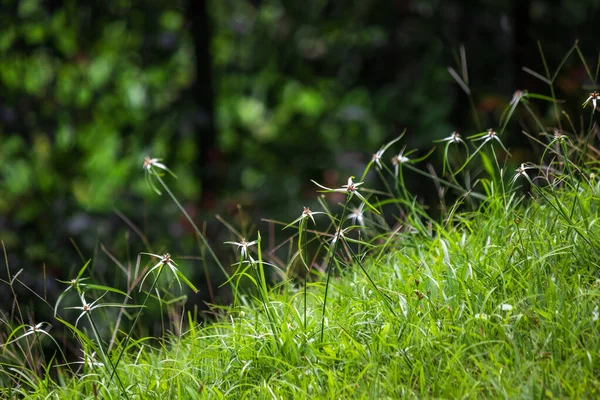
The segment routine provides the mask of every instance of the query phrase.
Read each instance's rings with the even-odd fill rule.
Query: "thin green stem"
[[[558,109],[554,87],[553,83],[556,76],[554,77],[551,76],[549,68],[543,51],[542,46],[540,41],[537,41],[538,47],[542,60],[546,74],[546,78],[548,79],[552,98],[553,102],[554,110],[558,127],[562,132],[562,127],[559,114]],[[575,49],[573,47],[568,54],[569,54]]]
[[[117,381],[120,387],[122,394],[128,399],[130,398],[126,391],[124,386],[119,376],[116,372],[117,365],[113,364],[111,359],[109,357],[105,352],[95,323],[92,317],[90,312],[87,312],[86,315],[87,317],[95,337],[98,344],[98,348],[100,351],[105,363],[109,364],[112,370],[109,381],[113,379],[111,378],[116,374]]]
[[[467,190],[459,186],[445,180],[441,178],[434,176],[415,167],[409,164],[406,164],[406,167],[415,172],[419,174],[442,183],[447,186],[456,190],[463,195],[467,195],[482,200],[488,199],[483,195],[473,192]]]
[[[479,117],[476,105],[475,104],[473,97],[470,93],[468,96],[470,107],[473,117],[475,123],[478,130],[482,130],[482,126]]]
[[[308,230],[307,229],[307,217],[301,220],[299,228],[299,234],[298,245],[299,255],[303,264],[305,268],[303,295],[303,324],[305,337],[306,337],[307,319],[307,284],[309,272],[310,269],[306,260],[306,246]]]
[[[391,195],[393,195],[393,192],[389,184],[383,175],[382,171],[377,166],[376,168],[377,174],[378,174],[381,180],[384,184],[384,185],[390,194]],[[397,203],[395,203],[397,207],[400,212],[402,211],[400,205]]]
[[[205,247],[208,251],[215,262],[228,280],[230,279],[230,274],[226,270],[217,257],[205,237],[194,222],[185,209],[180,203],[163,180],[159,175],[155,175],[158,180],[174,202],[192,226],[194,230],[197,235],[202,241]],[[231,285],[232,289],[236,288],[232,285]]]
[[[327,302],[328,291],[333,268],[331,264],[337,250],[338,243],[342,240],[341,236],[343,224],[347,209],[348,204],[350,200],[350,196],[347,196],[344,206],[341,219],[337,231],[335,238],[334,236],[335,242],[328,256],[328,260],[325,266],[328,270],[325,289],[323,305],[322,310],[321,327],[320,336],[320,342],[323,343],[324,333],[324,329],[325,317]]]
[[[123,344],[112,373],[111,374],[109,380],[113,380],[112,379],[116,372],[116,368],[117,368],[122,358],[127,347],[128,342],[139,319],[152,291],[156,285],[161,275],[164,268],[163,264],[159,269],[155,279],[146,295],[145,299],[140,310],[137,314],[131,326]]]
[[[564,220],[569,223],[582,239],[586,241],[589,245],[593,245],[589,238],[578,229],[569,217],[559,201],[555,192],[552,189],[552,194],[558,204],[554,204],[545,194],[542,189],[541,189],[531,182],[530,182],[532,187],[546,200],[551,207],[555,209]]]
[[[363,263],[353,250],[350,247],[349,250],[356,263],[358,264],[370,283],[376,291],[381,297],[389,310],[396,318],[397,316],[390,303],[390,299],[379,289],[370,276],[364,267]]]
[[[256,280],[259,287],[258,289],[260,294],[262,304],[270,326],[272,333],[274,342],[276,347],[279,352],[280,348],[278,340],[277,331],[274,324],[274,319],[271,313],[270,307],[269,307],[267,302],[269,297],[264,293],[262,288],[263,280],[260,275],[258,271],[258,267],[256,263],[253,263],[251,268],[252,268]]]
[[[259,231],[258,236],[257,250],[258,248],[258,263],[251,259],[251,268],[255,276],[262,303],[270,325],[274,341],[278,351],[281,351],[279,344],[278,337],[278,333],[275,327],[273,315],[271,313],[271,309],[268,304],[268,290],[266,284],[266,280],[264,272],[264,267],[262,259],[261,244],[260,246],[261,240],[260,233]]]
[[[584,147],[580,155],[579,160],[580,164],[585,162],[589,148],[589,144],[590,140],[594,137],[593,127],[594,117],[595,107],[592,107],[592,112],[591,114],[589,123],[587,133],[585,138]]]

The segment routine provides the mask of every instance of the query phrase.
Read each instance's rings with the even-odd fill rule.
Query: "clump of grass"
[[[344,193],[345,201],[336,208],[321,198],[322,212],[306,208],[298,218],[283,228],[297,227],[294,259],[299,259],[305,275],[301,281],[286,278],[269,289],[264,268],[275,266],[264,261],[260,231],[254,241],[227,242],[238,247],[239,257],[230,274],[217,259],[200,230],[181,205],[160,174],[170,170],[157,159],[148,158],[143,165],[152,188],[157,181],[184,213],[234,293],[234,304],[220,307],[221,319],[201,327],[190,312],[185,315],[190,330],[156,341],[127,334],[114,334],[108,347],[93,318],[95,309],[137,307],[133,327],[151,297],[166,305],[157,289],[163,270],[171,270],[173,280],[196,290],[168,255],[149,254],[161,260],[135,276],[126,291],[86,282],[83,267],[54,305],[57,321],[70,328],[84,355],[82,361],[62,363],[45,359],[39,343],[49,339],[60,353],[61,348],[50,332],[51,323],[27,323],[16,299],[12,316],[2,316],[4,326],[20,321],[3,342],[0,381],[6,384],[0,392],[5,397],[245,398],[385,397],[546,397],[591,398],[600,396],[600,309],[599,183],[597,161],[587,153],[596,151],[593,120],[599,96],[590,94],[584,105],[592,108],[588,130],[565,129],[572,119],[560,110],[553,84],[568,56],[577,52],[595,86],[600,62],[593,77],[576,43],[552,74],[540,49],[546,75],[526,70],[549,85],[550,96],[518,90],[498,122],[499,129],[482,130],[473,105],[477,133],[463,138],[456,132],[438,142],[444,143],[442,175],[417,167],[433,150],[417,160],[411,151],[399,145],[403,135],[383,145],[364,169],[359,183],[352,177],[341,188],[329,188],[316,183],[323,193]],[[541,132],[523,132],[541,147],[541,160],[521,163],[512,173],[506,164],[511,154],[502,139],[518,107],[524,108]],[[432,180],[439,192],[442,214],[433,218],[404,184],[404,173],[415,173]],[[59,317],[59,304],[73,290],[83,305],[72,307],[82,312],[73,324]],[[550,101],[556,120],[549,132],[532,110],[531,101]],[[463,49],[460,59],[460,74],[449,69],[474,106]],[[327,250],[321,266],[306,251],[311,240]],[[139,304],[127,304],[131,296],[153,274],[152,283]],[[362,189],[365,182],[382,184],[384,191]],[[10,289],[20,283],[7,264]],[[101,302],[104,296],[121,296],[122,303]],[[386,151],[401,148],[389,161],[383,158]],[[77,327],[86,317],[90,331]],[[84,294],[99,294],[88,304]]]

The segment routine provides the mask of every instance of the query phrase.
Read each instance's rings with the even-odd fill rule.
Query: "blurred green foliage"
[[[394,36],[407,29],[401,27],[395,28],[388,18],[397,6],[385,1],[350,0],[343,3],[317,0],[304,2],[258,1],[211,1],[211,14],[214,25],[212,48],[217,87],[216,104],[217,109],[218,145],[238,177],[240,187],[250,194],[249,204],[261,204],[268,216],[288,219],[301,211],[301,204],[314,200],[314,188],[309,179],[321,179],[325,170],[327,184],[336,185],[349,175],[358,173],[370,155],[387,139],[398,134],[408,123],[419,135],[412,138],[413,145],[423,145],[432,138],[445,134],[450,128],[445,119],[451,108],[443,93],[450,95],[450,88],[442,86],[448,79],[443,58],[442,45],[433,32],[423,30],[404,46],[396,47]],[[401,54],[420,54],[417,61],[406,58]]]
[[[34,245],[44,245],[49,236],[69,233],[65,227],[78,212],[107,213],[115,206],[129,208],[126,200],[150,193],[140,178],[142,158],[147,154],[174,155],[172,165],[182,179],[184,195],[193,197],[198,191],[189,168],[183,168],[196,157],[191,131],[185,138],[181,133],[177,104],[193,79],[193,63],[190,37],[183,25],[183,13],[171,2],[157,2],[153,5],[127,1],[84,3],[70,0],[60,4],[28,0],[24,1],[3,1],[0,17],[0,160],[0,213],[10,220],[0,226],[0,233],[10,249]],[[34,258],[40,261],[62,263],[60,259],[48,260],[49,251]],[[30,239],[26,234],[29,227],[33,231]]]
[[[141,168],[144,156],[162,157],[180,179],[172,186],[196,219],[213,221],[215,211],[232,220],[240,204],[251,211],[250,220],[266,217],[290,221],[316,199],[311,178],[335,187],[350,175],[359,173],[375,149],[407,128],[403,144],[426,151],[434,140],[472,125],[468,102],[445,68],[455,64],[454,51],[464,42],[476,104],[485,128],[493,125],[516,89],[541,87],[519,69],[523,64],[542,72],[536,39],[546,43],[548,63],[555,66],[576,38],[593,54],[598,42],[593,28],[600,9],[600,0],[563,1],[505,0],[466,1],[316,0],[169,0],[89,2],[78,1],[0,0],[0,237],[5,241],[13,268],[26,268],[37,282],[44,263],[52,276],[64,276],[80,263],[69,237],[79,244],[86,258],[96,256],[99,242],[112,244],[116,258],[121,260],[145,248],[138,241],[129,254],[121,233],[127,226],[111,212],[116,206],[148,235],[152,244],[185,254],[198,254],[195,238],[168,199],[159,198],[146,187]],[[207,59],[199,58],[198,14],[208,15],[210,50]],[[574,69],[558,85],[576,97],[585,83],[581,69]],[[113,270],[112,261],[98,254],[99,271]],[[209,238],[217,247],[222,241],[209,223]]]

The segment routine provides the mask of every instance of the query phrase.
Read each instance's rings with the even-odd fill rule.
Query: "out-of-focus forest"
[[[470,82],[482,130],[495,125],[516,89],[547,90],[544,84],[520,67],[543,71],[537,44],[541,40],[548,63],[556,66],[577,38],[588,56],[598,55],[600,0],[419,0],[180,0],[116,1],[0,0],[0,233],[12,271],[24,270],[19,278],[37,293],[57,294],[63,289],[53,278],[70,279],[87,259],[93,259],[92,273],[99,277],[135,261],[139,251],[169,252],[178,255],[181,269],[196,283],[204,280],[197,240],[191,228],[168,197],[155,195],[143,179],[142,164],[145,156],[161,157],[179,178],[167,180],[188,211],[206,230],[208,239],[223,258],[235,263],[235,255],[221,242],[235,238],[215,217],[216,213],[245,235],[258,223],[265,238],[279,227],[260,222],[260,217],[289,222],[301,213],[303,205],[316,206],[314,179],[328,186],[339,186],[349,175],[359,173],[374,151],[407,128],[403,143],[424,153],[433,146],[432,140],[475,127],[468,99],[447,71],[448,65],[456,67],[460,44],[465,46]],[[578,62],[559,80],[560,96],[584,100],[585,72]],[[528,142],[520,135],[519,118],[505,136],[513,154],[528,153]],[[427,203],[430,189],[416,181],[410,183]],[[1,308],[11,305],[6,290],[0,294]]]

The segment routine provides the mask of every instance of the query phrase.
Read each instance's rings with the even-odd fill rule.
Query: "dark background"
[[[170,252],[201,290],[194,301],[227,302],[227,295],[218,290],[212,299],[206,286],[199,249],[193,231],[167,196],[158,196],[146,187],[141,165],[145,156],[160,157],[180,178],[166,180],[198,224],[204,226],[209,240],[225,264],[235,263],[234,249],[221,242],[237,238],[214,217],[217,213],[243,234],[255,238],[254,224],[259,224],[267,249],[279,243],[279,227],[259,222],[262,217],[289,222],[301,214],[303,204],[317,207],[314,180],[337,187],[350,175],[359,175],[373,152],[407,128],[407,134],[400,144],[425,152],[455,129],[468,134],[494,127],[516,88],[549,94],[543,83],[520,70],[522,66],[544,73],[536,42],[540,40],[552,70],[577,39],[592,66],[598,54],[600,0],[559,1],[509,0],[466,1],[350,0],[194,0],[102,1],[0,0],[0,237],[4,242],[11,272],[23,270],[20,279],[38,294],[45,293],[50,304],[64,287],[54,279],[70,279],[89,257],[94,260],[89,272],[97,281],[124,288],[124,269],[134,265],[139,251]],[[585,71],[574,56],[567,63],[557,83],[562,98],[572,98],[578,107],[587,96]],[[447,67],[457,65],[456,53],[462,43],[466,50],[470,82],[481,126],[474,124],[467,97],[449,75]],[[503,138],[515,157],[513,163],[530,158],[530,146],[522,135],[518,113]],[[408,185],[436,210],[429,187],[409,179]],[[9,310],[11,299],[8,290],[1,290],[0,309]],[[550,109],[544,103],[536,107],[542,118],[551,117]],[[32,309],[43,316],[49,312],[30,298]],[[215,285],[223,279],[207,259]],[[4,265],[0,277],[7,279]],[[430,161],[439,163],[438,153]]]

